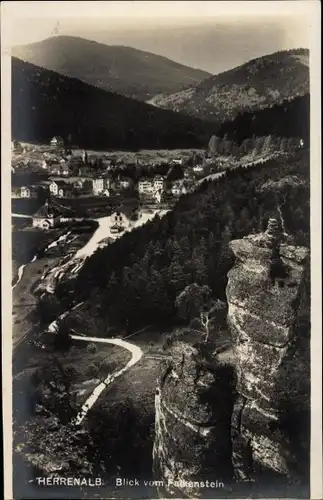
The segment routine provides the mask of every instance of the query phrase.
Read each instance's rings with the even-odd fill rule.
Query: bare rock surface
[[[309,388],[307,384],[309,378],[309,291],[308,287],[309,251],[305,248],[285,244],[272,223],[264,234],[233,241],[230,244],[236,258],[234,266],[228,273],[227,295],[228,305],[228,320],[234,341],[236,353],[237,391],[239,396],[236,401],[232,417],[233,465],[237,480],[257,480],[262,477],[270,477],[274,480],[284,478],[291,482],[300,480],[300,467],[306,448],[306,435],[291,435],[293,417],[296,421],[299,414],[306,411],[309,406]],[[276,244],[279,248],[279,257],[285,271],[282,277],[271,277],[272,249]],[[276,237],[267,234],[274,228]],[[300,441],[296,447],[294,439]]]
[[[284,496],[292,496],[290,487],[303,487],[308,473],[309,434],[307,425],[310,405],[310,376],[309,349],[310,331],[309,252],[307,248],[292,246],[278,222],[272,219],[265,233],[231,241],[230,246],[235,256],[235,263],[229,272],[227,285],[228,321],[233,343],[234,364],[221,366],[210,346],[208,356],[214,363],[205,363],[205,349],[201,350],[198,342],[178,341],[173,345],[171,361],[162,370],[156,393],[156,435],[154,449],[154,470],[156,478],[164,481],[159,494],[164,498],[207,498],[211,492],[194,486],[195,482],[206,480],[224,482],[226,491],[213,491],[213,499],[221,493],[223,498],[228,496],[229,486],[246,488],[250,491],[266,491],[270,487]]]

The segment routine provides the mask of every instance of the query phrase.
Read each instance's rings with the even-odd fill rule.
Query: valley
[[[12,64],[12,129],[11,162],[13,449],[15,499],[26,498],[121,498],[143,499],[160,498],[307,498],[309,494],[310,342],[310,139],[309,50],[292,48],[259,57],[217,75],[177,63],[167,58],[126,46],[110,46],[75,36],[60,35],[13,49]],[[84,485],[60,486],[60,481],[69,478],[84,480]],[[49,487],[39,483],[39,477],[51,481]]]

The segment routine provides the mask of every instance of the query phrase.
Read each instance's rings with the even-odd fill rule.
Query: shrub
[[[96,352],[97,348],[97,347],[94,343],[90,343],[87,347],[87,352],[94,354]]]

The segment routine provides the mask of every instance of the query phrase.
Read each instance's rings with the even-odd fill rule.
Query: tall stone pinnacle
[[[280,222],[276,219],[271,217],[268,221],[267,229],[265,233],[265,236],[268,246],[272,248],[276,246],[279,246],[282,241],[284,236]]]

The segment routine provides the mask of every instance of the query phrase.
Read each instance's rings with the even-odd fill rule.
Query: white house
[[[53,227],[59,222],[60,218],[60,214],[58,210],[50,206],[46,200],[45,205],[40,208],[33,216],[33,226],[41,229],[46,230]]]
[[[65,177],[69,176],[69,172],[70,173],[68,165],[65,163],[61,165],[60,171],[60,175],[65,176]]]
[[[153,181],[153,186],[154,190],[158,190],[159,191],[164,189],[164,178],[161,176],[156,176]]]
[[[160,190],[158,190],[153,193],[153,197],[156,203],[160,203],[161,201],[162,195],[162,191]]]
[[[54,196],[56,196],[63,197],[66,193],[66,192],[70,190],[70,186],[65,182],[62,180],[55,180],[57,181],[53,181],[49,186],[50,193]]]
[[[98,178],[96,178],[92,179],[92,181],[93,191],[94,195],[98,195],[102,193],[104,190],[105,185],[104,184],[104,179],[100,177]]]
[[[179,183],[174,183],[171,189],[172,194],[175,196],[180,196],[187,193],[187,189],[186,188],[183,184]]]
[[[195,173],[199,173],[203,172],[204,168],[202,164],[198,164],[193,167],[193,170]]]
[[[138,188],[139,194],[152,194],[154,190],[154,184],[152,180],[151,179],[143,178],[139,180],[138,184]]]
[[[114,225],[120,228],[123,228],[129,225],[129,221],[125,214],[119,212],[115,212],[115,213],[111,215],[111,220]]]
[[[58,194],[58,189],[59,189],[57,181],[53,181],[49,186],[50,193],[55,196],[59,195]]]
[[[64,146],[64,140],[59,136],[55,136],[51,139],[50,144],[51,146],[56,147],[60,147]]]
[[[96,195],[103,194],[105,190],[109,190],[110,186],[110,179],[102,177],[92,178],[92,187],[94,195]]]
[[[24,186],[20,188],[20,197],[23,198],[34,198],[37,196],[37,192],[35,187],[33,186]]]
[[[22,188],[21,186],[20,192],[20,196],[23,198],[30,198],[31,191],[30,191],[29,187],[23,186]]]

